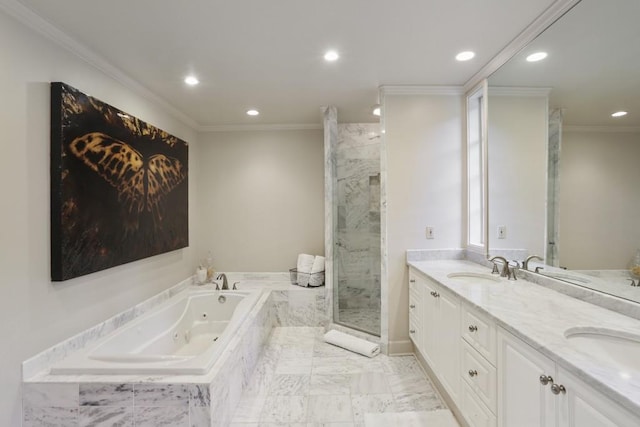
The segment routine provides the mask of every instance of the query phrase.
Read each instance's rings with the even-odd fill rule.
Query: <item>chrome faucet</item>
[[[216,285],[216,290],[229,290],[229,288],[227,279],[226,274],[222,273],[220,273],[216,278],[216,280],[220,280],[224,281],[222,283],[221,289],[217,283]]]
[[[523,262],[522,267],[524,270],[528,270],[528,267],[529,263],[532,259],[536,259],[540,261],[543,261],[543,258],[539,256],[535,255],[529,255]]]
[[[494,266],[494,270],[493,268],[492,274],[498,274],[498,273],[495,261],[499,261],[503,263],[503,269],[501,273],[500,274],[501,277],[510,277],[510,274],[509,263],[504,257],[500,256],[495,256],[488,261],[493,262]]]

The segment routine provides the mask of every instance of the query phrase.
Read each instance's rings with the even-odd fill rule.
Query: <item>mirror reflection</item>
[[[544,265],[531,263],[530,270],[538,266],[539,272],[584,286],[640,302],[640,288],[632,270],[640,243],[640,125],[640,28],[636,21],[640,13],[640,3],[636,0],[583,0],[489,78],[488,146],[489,176],[489,245],[491,251],[510,249],[521,250],[523,255],[536,254],[544,257]]]

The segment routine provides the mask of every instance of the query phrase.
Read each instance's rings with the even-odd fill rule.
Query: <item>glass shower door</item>
[[[334,203],[336,207],[334,222],[334,322],[355,329],[380,336],[380,286],[381,264],[380,213],[380,147],[379,124],[339,124],[338,129],[338,138],[333,157],[335,162],[335,184]]]

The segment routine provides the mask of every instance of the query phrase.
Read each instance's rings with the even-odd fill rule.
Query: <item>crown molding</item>
[[[293,130],[322,130],[323,128],[322,124],[309,123],[311,124],[246,124],[200,126],[196,129],[200,132],[228,132],[251,131],[270,131]]]
[[[465,92],[462,86],[441,86],[419,85],[383,85],[379,87],[380,96],[391,95],[431,95],[454,96],[459,96],[464,95]]]
[[[59,46],[69,51],[82,60],[140,96],[155,104],[176,119],[194,130],[198,129],[198,123],[147,88],[135,80],[84,45],[74,39],[21,3],[15,0],[0,0],[0,9],[19,22],[52,41]]]
[[[533,87],[502,87],[490,86],[488,89],[489,96],[517,97],[547,97],[551,94],[552,88],[543,87],[539,88]]]
[[[578,3],[581,0],[557,0],[552,4],[493,58],[464,84],[465,94],[479,84],[483,79],[487,78],[496,71],[533,40]]]
[[[601,126],[591,125],[562,125],[562,132],[573,132],[596,133],[640,133],[640,126],[611,126],[605,125]]]

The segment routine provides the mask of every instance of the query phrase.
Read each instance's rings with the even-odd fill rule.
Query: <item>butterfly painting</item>
[[[186,142],[79,91],[63,83],[52,83],[51,183],[52,187],[51,226],[52,281],[64,280],[188,246],[188,146]]]

